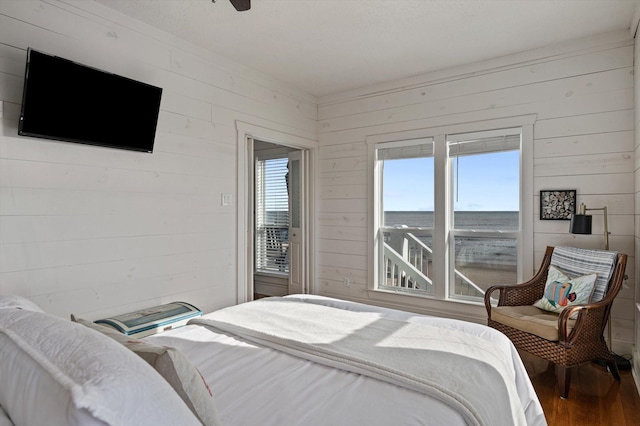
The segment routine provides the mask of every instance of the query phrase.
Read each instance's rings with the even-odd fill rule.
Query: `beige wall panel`
[[[319,159],[326,159],[350,157],[359,157],[366,156],[368,152],[366,142],[360,141],[346,144],[334,145],[325,146],[319,149]]]
[[[324,199],[319,208],[319,212],[334,213],[366,213],[367,211],[368,201],[365,194],[363,194],[362,198],[346,199]]]
[[[416,104],[428,99],[444,99],[510,87],[560,79],[578,75],[594,73],[633,66],[632,49],[629,40],[619,42],[620,46],[609,49],[602,49],[580,56],[572,54],[556,60],[545,58],[537,64],[535,60],[524,66],[515,65],[496,72],[486,72],[471,78],[457,78],[450,82],[446,79],[429,81],[428,75],[424,77],[425,83],[406,90],[393,90],[389,93],[376,96],[367,96],[362,99],[349,100],[344,102],[335,102],[325,105],[321,103],[319,109],[319,119],[324,120],[334,117],[348,116],[355,111],[367,112],[398,107],[409,104]]]
[[[319,193],[320,199],[349,199],[358,198],[367,199],[367,193],[368,185],[336,185],[334,186],[323,186]]]
[[[322,226],[319,229],[319,237],[322,239],[332,239],[352,241],[358,241],[367,242],[367,228],[363,227],[340,227],[336,226],[332,227]]]
[[[367,213],[323,213],[318,214],[318,221],[321,226],[342,226],[367,227]]]
[[[425,99],[426,102],[372,112],[354,114],[321,122],[320,127],[322,132],[337,131],[395,122],[418,119],[422,117],[435,117],[481,110],[512,107],[519,105],[540,104],[536,110],[541,112],[542,118],[562,116],[568,112],[572,115],[613,110],[632,107],[632,68],[628,67],[621,70],[613,70],[606,73],[569,78],[557,81],[550,81],[484,92],[465,96],[434,100]]]
[[[559,138],[541,139],[536,139],[534,147],[534,158],[542,158],[571,155],[578,153],[585,155],[619,152],[628,152],[633,150],[634,131],[621,131],[611,133],[584,135],[579,135]]]
[[[588,175],[615,173],[633,173],[633,157],[631,152],[627,153],[619,153],[588,155],[575,155],[563,157],[544,158],[534,159],[534,176],[540,176]]]
[[[633,182],[629,180],[629,173],[619,173],[615,172],[607,174],[598,174],[591,177],[583,175],[565,175],[560,178],[557,176],[536,176],[534,179],[534,195],[538,196],[540,190],[544,190],[557,188],[566,189],[576,189],[578,193],[578,197],[588,194],[626,194],[633,193]]]
[[[365,170],[344,170],[346,171],[329,172],[323,173],[318,176],[318,179],[320,186],[354,185],[368,185],[368,172]]]

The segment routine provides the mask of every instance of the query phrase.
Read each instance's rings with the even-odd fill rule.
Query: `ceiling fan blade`
[[[251,0],[230,0],[231,3],[237,11],[245,11],[250,9],[251,5]]]

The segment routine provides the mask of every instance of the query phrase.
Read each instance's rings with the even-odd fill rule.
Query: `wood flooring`
[[[549,426],[585,426],[589,425],[616,426],[635,426],[640,425],[640,398],[631,371],[620,371],[621,381],[617,382],[606,369],[595,364],[586,364],[573,368],[570,391],[568,399],[561,399],[556,385],[553,365],[548,363],[525,352],[520,353],[543,408]]]

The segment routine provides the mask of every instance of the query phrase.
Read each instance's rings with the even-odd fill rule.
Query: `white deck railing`
[[[386,282],[380,287],[396,290],[424,293],[433,293],[433,287],[430,270],[433,250],[412,233],[401,229],[395,230],[388,229],[384,232],[389,234],[389,243],[385,242],[383,260],[386,273]],[[455,269],[456,284],[456,294],[474,297],[483,297],[485,291],[459,271]]]
[[[415,290],[428,293],[433,291],[432,281],[417,268],[405,259],[388,244],[384,242],[384,265],[387,272],[386,287],[391,287],[395,289],[400,289]]]

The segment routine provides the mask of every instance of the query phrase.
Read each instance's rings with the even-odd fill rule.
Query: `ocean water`
[[[456,266],[471,265],[502,269],[515,269],[517,262],[517,243],[515,239],[509,238],[488,238],[456,237],[455,252]],[[519,212],[465,211],[454,213],[454,229],[475,230],[492,230],[515,231],[519,230]],[[429,228],[433,227],[433,212],[417,211],[386,211],[384,218],[385,226],[392,226],[425,227]],[[432,247],[431,237],[416,235],[427,246]]]
[[[454,213],[454,228],[459,229],[496,230],[504,230],[511,231],[518,230],[519,226],[519,212],[491,211],[462,211]],[[392,226],[405,225],[411,227],[433,227],[433,212],[425,211],[385,211],[384,216],[385,226]]]

